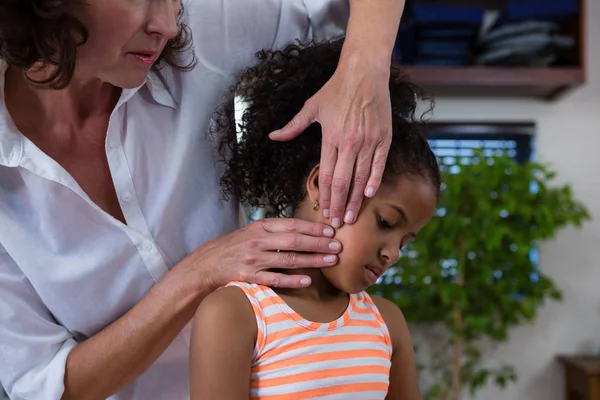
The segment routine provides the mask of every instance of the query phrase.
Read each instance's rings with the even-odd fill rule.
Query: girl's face
[[[437,203],[436,190],[428,179],[414,175],[404,175],[381,186],[375,197],[364,201],[356,222],[351,225],[345,225],[337,230],[335,238],[342,243],[343,249],[339,256],[339,264],[321,270],[326,279],[339,290],[349,293],[357,293],[369,287],[393,264],[398,261],[401,248],[414,239],[418,232],[432,219]]]
[[[84,2],[76,2],[71,11],[74,16],[81,20],[88,30],[89,36],[88,41],[78,48],[76,77],[95,78],[121,88],[137,87],[143,83],[151,67],[160,55],[168,41],[178,34],[177,18],[181,7],[181,0],[88,0]]]

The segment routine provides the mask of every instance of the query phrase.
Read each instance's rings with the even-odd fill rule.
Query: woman
[[[220,199],[218,181],[221,171],[215,155],[216,146],[206,134],[212,113],[234,79],[234,73],[251,63],[256,49],[277,48],[295,40],[318,40],[339,35],[347,25],[347,39],[337,73],[288,125],[272,135],[275,140],[290,140],[315,120],[323,124],[322,179],[326,184],[319,201],[334,228],[354,221],[364,193],[372,196],[378,187],[390,140],[389,67],[392,48],[404,2],[396,0],[208,0],[189,2],[183,15],[180,0],[3,0],[0,4],[0,274],[0,380],[12,399],[189,399],[188,371],[189,323],[199,303],[209,292],[233,280],[290,288],[310,285],[309,277],[269,273],[271,268],[335,265],[340,246],[328,225],[296,220],[266,220],[237,230],[236,205]]]

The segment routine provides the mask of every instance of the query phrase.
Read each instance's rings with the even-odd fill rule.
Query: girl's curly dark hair
[[[342,44],[340,40],[314,45],[291,45],[280,51],[262,51],[258,53],[258,63],[240,76],[231,91],[231,97],[217,111],[211,131],[213,135],[221,135],[219,149],[226,162],[226,168],[221,180],[222,190],[226,197],[235,196],[246,206],[265,207],[269,216],[289,216],[289,210],[293,213],[305,196],[305,183],[310,171],[320,162],[321,142],[321,126],[315,123],[298,137],[288,142],[276,142],[269,139],[269,133],[284,126],[301,110],[305,102],[315,94],[333,75],[339,62]],[[418,100],[425,98],[422,91],[416,86],[410,83],[400,69],[392,67],[389,86],[393,113],[392,124],[393,136],[383,178],[384,182],[403,174],[417,174],[428,178],[439,193],[441,180],[437,160],[421,131],[422,124],[414,118]],[[235,122],[234,97],[243,100],[245,107],[240,121]]]
[[[88,40],[88,30],[82,22],[67,12],[68,6],[83,0],[0,0],[0,58],[13,67],[26,71],[39,62],[56,68],[52,75],[42,81],[32,81],[32,83],[47,86],[52,89],[61,89],[67,86],[73,77],[75,71],[77,48]],[[184,64],[180,62],[181,55],[191,49],[192,36],[190,30],[182,21],[183,6],[178,19],[178,35],[168,42],[156,64],[157,67],[168,65],[181,70],[193,69],[194,59]]]

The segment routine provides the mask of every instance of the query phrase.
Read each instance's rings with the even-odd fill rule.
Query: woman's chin
[[[109,83],[119,88],[126,89],[133,89],[139,87],[145,83],[148,76],[148,72],[144,73],[140,71],[133,71],[132,73],[124,74],[120,76],[110,80]]]

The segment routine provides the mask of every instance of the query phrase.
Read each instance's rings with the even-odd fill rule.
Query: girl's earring
[[[316,210],[314,211],[318,210],[319,206],[319,204],[318,200],[314,203],[313,208],[313,210]]]

